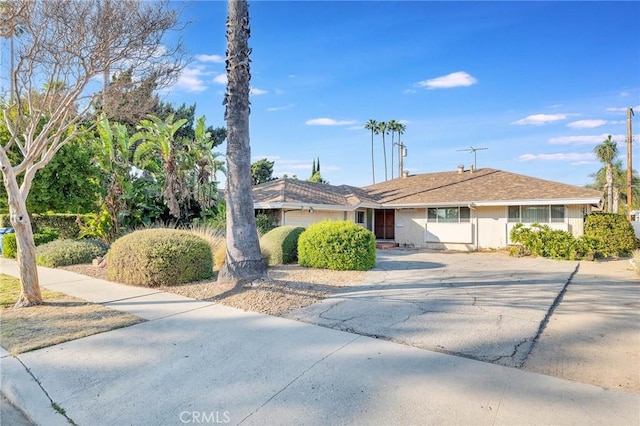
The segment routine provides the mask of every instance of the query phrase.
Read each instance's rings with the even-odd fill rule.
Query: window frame
[[[428,207],[426,217],[427,223],[467,223],[471,222],[471,209],[468,207],[463,207],[460,206],[456,207]]]
[[[551,223],[565,223],[567,219],[567,211],[565,205],[547,205],[541,204],[539,205],[513,205],[507,206],[507,223],[525,223],[527,224],[534,223],[548,224]],[[546,208],[546,220],[523,220],[523,208],[539,209],[543,207]],[[517,219],[514,214],[516,208],[518,213]],[[561,211],[561,217],[560,214],[560,209]]]

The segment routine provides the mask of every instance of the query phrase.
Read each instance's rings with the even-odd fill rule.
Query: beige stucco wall
[[[307,227],[311,224],[325,220],[344,220],[346,215],[347,217],[349,212],[335,211],[330,211],[314,210],[312,213],[307,210],[295,210],[283,212],[282,225],[287,225]],[[353,220],[353,213],[351,220]]]
[[[417,247],[423,247],[425,237],[426,209],[422,208],[423,209],[404,209],[396,210],[395,217],[396,226],[395,227],[395,240],[400,246]]]
[[[507,206],[498,206],[494,207],[477,207],[471,211],[471,221],[467,223],[434,223],[426,221],[426,209],[402,209],[396,211],[396,231],[395,240],[399,245],[421,248],[456,250],[493,249],[505,247],[510,244],[509,233],[515,224],[507,221]],[[583,225],[584,205],[570,205],[565,212],[565,221],[560,223],[547,223],[551,228],[572,232],[576,237],[583,234]]]

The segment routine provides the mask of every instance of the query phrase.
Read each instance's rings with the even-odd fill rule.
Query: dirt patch
[[[98,333],[132,325],[144,321],[142,318],[108,308],[102,305],[90,303],[83,300],[60,293],[50,292],[43,289],[42,293],[45,304],[38,306],[19,308],[14,308],[10,305],[2,307],[0,311],[0,345],[12,354],[16,354],[54,345]],[[18,280],[4,275],[1,284],[4,290],[8,286],[12,288],[20,286]]]
[[[343,292],[348,287],[361,284],[365,276],[365,271],[337,271],[302,267],[298,265],[282,265],[269,267],[267,280],[259,281],[236,288],[226,287],[217,283],[215,279],[174,286],[162,286],[157,289],[164,291],[204,301],[211,301],[235,308],[278,316],[315,303],[333,294]],[[65,266],[60,268],[81,274],[107,280],[106,270],[89,264]]]

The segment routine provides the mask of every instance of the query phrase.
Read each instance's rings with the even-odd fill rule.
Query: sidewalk
[[[67,418],[52,409],[52,400],[78,425],[178,425],[188,423],[270,424],[453,424],[531,425],[544,424],[597,424],[638,425],[640,421],[640,395],[613,391],[594,386],[429,351],[280,318],[240,310],[147,289],[116,284],[57,269],[39,268],[41,286],[147,318],[147,322],[12,357],[4,351],[0,352],[1,391],[39,425],[67,424]],[[17,263],[0,258],[0,272],[17,276]]]

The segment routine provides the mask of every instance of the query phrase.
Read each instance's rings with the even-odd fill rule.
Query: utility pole
[[[488,148],[475,148],[472,146],[470,146],[470,149],[461,149],[456,151],[463,151],[472,152],[474,155],[474,169],[477,169],[477,156],[476,151],[481,150],[488,150]]]
[[[399,164],[398,165],[398,177],[402,178],[403,176],[403,158],[407,156],[406,146],[401,142],[399,140],[396,144],[398,147],[398,159]]]
[[[633,200],[632,199],[633,194],[632,179],[632,143],[633,139],[632,132],[632,118],[634,113],[632,108],[628,108],[627,111],[627,195],[628,217],[631,221],[631,212]]]

